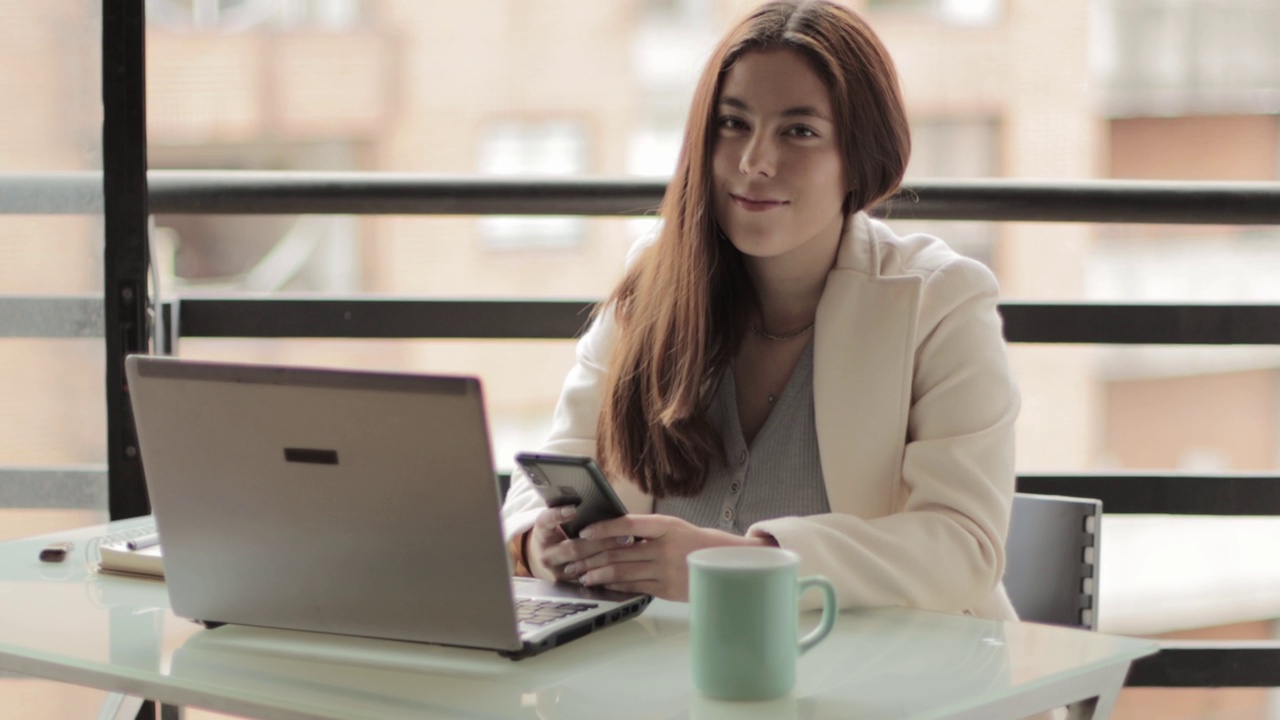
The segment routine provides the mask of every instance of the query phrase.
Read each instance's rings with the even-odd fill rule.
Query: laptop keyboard
[[[597,604],[590,603],[544,600],[529,598],[518,598],[516,604],[518,622],[540,626],[597,607]]]

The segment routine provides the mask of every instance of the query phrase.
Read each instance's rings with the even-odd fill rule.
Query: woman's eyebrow
[[[784,110],[779,114],[783,117],[812,117],[830,122],[830,117],[811,106],[797,106]],[[727,96],[719,99],[719,104],[727,106],[744,111],[750,111],[751,109],[747,103],[735,97]]]

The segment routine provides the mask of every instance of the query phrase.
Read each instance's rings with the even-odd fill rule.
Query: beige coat
[[[906,606],[1005,619],[1016,617],[1000,582],[1014,485],[1014,424],[1021,401],[1007,361],[997,308],[997,282],[985,267],[950,250],[942,241],[924,235],[897,238],[885,225],[860,212],[851,218],[816,313],[813,386],[819,449],[831,514],[781,518],[755,523],[747,533],[769,535],[802,557],[801,575],[820,574],[834,581],[842,607]],[[545,452],[595,456],[602,379],[617,329],[611,314],[603,314],[578,343],[577,362],[565,382]],[[508,538],[529,528],[543,504],[524,476],[517,472],[503,510]],[[631,512],[652,512],[653,500],[630,482],[614,479],[615,488]],[[810,592],[804,605],[813,607],[820,599]]]

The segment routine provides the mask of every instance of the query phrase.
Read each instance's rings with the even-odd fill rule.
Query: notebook
[[[203,362],[148,356],[129,356],[126,369],[146,482],[163,548],[165,577],[174,613],[213,626],[229,623],[425,642],[495,650],[513,659],[535,654],[640,614],[651,597],[513,578],[501,527],[499,483],[493,469],[481,385],[476,378]]]
[[[149,541],[156,538],[156,528],[154,524],[145,524],[123,531],[116,532],[92,539],[87,547],[87,556],[91,563],[96,563],[96,569],[100,572],[162,578],[164,573],[161,547],[158,543]]]
[[[158,544],[136,550],[130,549],[123,543],[112,543],[99,546],[99,571],[106,572],[146,576],[161,578],[165,575],[161,548]]]

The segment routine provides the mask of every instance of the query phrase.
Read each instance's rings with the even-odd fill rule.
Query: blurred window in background
[[[365,3],[361,0],[146,0],[147,22],[154,25],[202,31],[237,32],[257,27],[274,27],[284,29],[312,27],[330,30],[348,29],[361,23]]]
[[[1000,126],[996,119],[952,117],[935,119],[917,118],[911,122],[912,152],[905,181],[937,179],[991,178],[1000,176]],[[910,217],[910,208],[903,208],[900,215],[890,207],[890,222],[898,232],[926,232],[942,238],[958,252],[992,267],[999,233],[997,223],[968,221],[920,221],[898,220],[899,216]]]
[[[1004,0],[869,0],[868,6],[871,11],[909,13],[933,16],[952,24],[977,26],[992,24],[999,21],[1004,11]]]
[[[0,0],[0,176],[8,176],[0,193],[0,372],[6,380],[0,407],[0,541],[104,522],[107,518],[105,353],[103,292],[102,91],[101,3],[94,0]],[[45,718],[96,718],[106,693],[3,672],[0,676],[0,715]],[[56,173],[85,173],[81,177],[41,183],[42,190],[20,185],[26,179]],[[107,632],[87,637],[81,628],[80,639],[108,647]],[[76,547],[66,564],[83,563],[83,548]]]
[[[1095,45],[1097,71],[1106,82],[1106,109],[1112,117],[1144,116],[1232,115],[1275,114],[1280,105],[1280,4],[1272,0],[1095,0],[1099,39]]]
[[[544,122],[500,122],[487,127],[480,146],[479,171],[481,175],[532,177],[570,177],[583,175],[588,168],[586,135],[581,123],[570,121]],[[480,233],[486,246],[493,249],[565,248],[580,245],[585,239],[586,219],[579,217],[536,217],[499,215],[482,218],[479,222]]]

